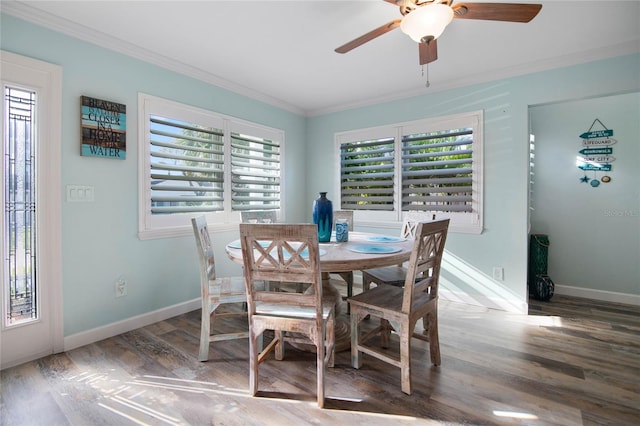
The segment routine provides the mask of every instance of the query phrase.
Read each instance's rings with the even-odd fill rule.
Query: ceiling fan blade
[[[335,49],[335,52],[340,53],[346,53],[353,49],[362,45],[367,42],[372,40],[400,26],[401,19],[396,19],[373,30],[343,45]]]
[[[418,43],[419,47],[419,58],[420,66],[434,61],[438,59],[437,52],[437,44],[436,40],[432,40],[427,43]]]
[[[538,13],[543,8],[541,4],[493,3],[463,3],[456,3],[453,7],[454,13],[454,18],[461,19],[492,20],[499,21],[518,22],[525,23],[531,21]]]

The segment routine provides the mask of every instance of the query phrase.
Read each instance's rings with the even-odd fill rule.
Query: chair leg
[[[437,310],[428,315],[429,319],[428,331],[429,337],[430,350],[430,354],[431,362],[438,367],[441,363],[441,357],[439,345],[438,323],[437,314]]]
[[[365,274],[363,270],[362,293],[363,291],[363,293],[370,290],[371,283],[374,282],[367,278],[366,272]],[[370,315],[368,315],[363,319],[368,320],[370,319]]]
[[[249,336],[250,356],[250,366],[249,379],[250,395],[255,396],[258,390],[259,362],[259,354],[260,350],[258,347],[258,336],[255,335],[253,331],[251,331]]]
[[[258,353],[262,352],[262,351],[264,347],[264,333],[260,333],[262,334],[258,335],[256,340],[257,344],[257,351]]]
[[[320,331],[316,340],[317,368],[317,400],[319,408],[323,408],[324,405],[325,393],[324,377],[325,373],[325,343],[323,338],[323,333]]]
[[[328,367],[334,367],[335,363],[335,319],[332,315],[327,322],[327,326],[325,339],[327,349],[329,352],[324,354],[327,359],[327,363]]]
[[[276,360],[283,360],[284,358],[284,335],[282,330],[274,330],[274,338],[277,339],[277,343],[275,349],[275,356]]]
[[[338,274],[341,276],[341,277],[345,282],[347,286],[347,298],[349,298],[353,296],[353,272],[343,272]],[[350,306],[351,305],[347,304],[347,314],[350,314]]]
[[[371,290],[370,289],[370,287],[372,282],[371,280],[366,278],[366,274],[363,273],[363,282],[362,284],[363,292]]]
[[[207,303],[203,303],[201,314],[201,331],[200,340],[199,355],[198,357],[199,361],[203,362],[208,360],[209,349],[210,343],[210,338],[212,327],[213,315],[218,305],[213,307],[213,311],[209,312],[208,300]]]
[[[389,348],[390,337],[392,328],[388,320],[384,319],[385,318],[380,318],[380,323],[381,335],[380,333],[381,341],[381,347],[384,348]]]
[[[359,308],[357,308],[350,314],[351,341],[351,359],[353,368],[359,369],[362,365],[362,353],[358,349],[360,331],[359,330],[359,323],[361,320],[361,314]]]
[[[402,390],[405,394],[410,395],[412,391],[411,374],[411,356],[410,345],[412,333],[407,325],[404,324],[400,326],[399,334],[400,340],[400,350],[401,372],[401,384]]]
[[[423,317],[422,318],[423,330],[422,334],[428,338],[429,332],[429,316],[428,314]]]

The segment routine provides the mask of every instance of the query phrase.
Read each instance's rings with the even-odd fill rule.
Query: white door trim
[[[64,348],[64,333],[62,303],[62,237],[61,202],[62,198],[61,171],[61,139],[62,70],[60,66],[33,59],[5,51],[0,51],[2,69],[8,66],[20,69],[24,81],[11,79],[12,83],[38,88],[37,80],[41,84],[38,101],[39,125],[39,140],[46,138],[46,142],[38,144],[37,218],[39,231],[37,249],[38,275],[41,280],[46,280],[46,291],[41,292],[44,302],[41,306],[48,311],[51,344],[46,353],[23,353],[14,359],[2,360],[0,368],[4,369],[48,354],[62,352]]]

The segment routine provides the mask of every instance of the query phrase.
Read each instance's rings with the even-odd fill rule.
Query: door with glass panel
[[[2,51],[2,175],[2,246],[1,339],[1,369],[62,350],[61,302],[60,181],[60,73],[59,67]]]

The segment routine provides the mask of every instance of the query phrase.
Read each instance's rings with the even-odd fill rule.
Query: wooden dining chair
[[[273,210],[261,210],[259,211],[241,211],[241,221],[244,223],[277,223],[277,211]]]
[[[332,302],[323,303],[317,227],[311,224],[240,224],[240,232],[244,269],[245,282],[247,287],[249,319],[250,373],[250,392],[254,397],[258,390],[259,366],[275,348],[275,360],[284,360],[285,341],[310,343],[315,346],[317,357],[317,401],[319,407],[323,407],[325,396],[325,368],[334,366],[334,329],[335,319],[334,306]],[[295,282],[305,283],[309,286],[304,293],[275,292],[271,290],[257,290],[253,284],[262,281]],[[260,351],[259,338],[267,330],[274,330],[274,339]]]
[[[207,361],[211,342],[244,338],[249,338],[248,328],[235,332],[214,334],[214,325],[216,319],[228,317],[247,317],[246,309],[240,308],[222,313],[217,311],[221,305],[246,303],[247,298],[244,278],[240,276],[226,277],[216,277],[214,255],[205,217],[199,216],[191,219],[199,259],[201,290],[201,326],[199,356],[199,361]],[[264,284],[258,284],[262,289]]]
[[[362,282],[363,292],[369,290],[372,283],[379,285],[386,284],[401,287],[404,285],[407,269],[403,264],[395,266],[384,267],[365,270],[362,271]],[[417,226],[419,222],[416,220],[409,219],[404,221],[401,232],[401,238],[414,239]]]
[[[348,299],[351,309],[350,321],[351,325],[351,342],[352,366],[357,369],[362,366],[362,352],[401,368],[401,388],[404,393],[411,394],[412,390],[411,369],[411,345],[412,337],[429,342],[431,362],[436,366],[441,364],[439,344],[437,310],[440,269],[449,224],[448,220],[418,224],[413,247],[404,284],[404,287],[381,285]],[[359,325],[367,315],[380,318],[380,326],[364,334]],[[392,328],[397,333],[399,342],[399,353],[385,349],[390,346]],[[414,330],[419,319],[423,319],[423,332],[419,333]],[[371,339],[379,335],[381,349],[372,344]]]
[[[263,224],[277,223],[277,212],[274,210],[255,210],[253,211],[241,211],[241,219],[242,223],[265,223]],[[269,282],[268,285],[278,291],[282,290],[281,283],[275,282]],[[295,285],[295,291],[300,292],[304,291],[302,284],[299,283]]]
[[[349,225],[348,228],[349,232],[354,231],[353,211],[347,210],[337,210],[333,212],[333,220],[334,222],[333,229],[335,232],[337,220],[343,219],[341,220],[347,220]],[[353,271],[349,271],[345,272],[329,272],[338,275],[345,281],[347,288],[347,298],[353,296],[353,290],[354,276]]]

